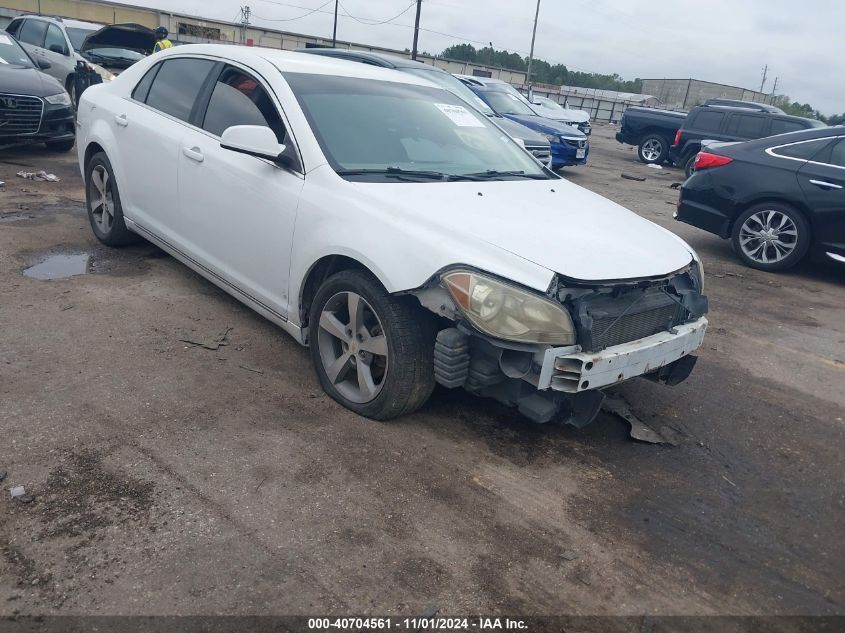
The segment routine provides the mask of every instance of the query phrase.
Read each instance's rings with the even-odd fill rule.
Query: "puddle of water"
[[[62,254],[58,255],[52,255],[43,261],[24,270],[23,275],[40,280],[48,280],[61,279],[88,273],[88,266],[90,255],[86,254]]]

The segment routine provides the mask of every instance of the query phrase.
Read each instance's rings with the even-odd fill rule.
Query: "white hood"
[[[565,277],[587,281],[601,281],[653,277],[668,274],[689,265],[693,250],[675,235],[602,196],[564,180],[437,183],[355,183],[356,187],[375,204],[389,210],[394,219],[413,230],[415,225],[422,229],[416,235],[447,235],[465,245],[468,258],[480,249],[501,263],[501,269],[489,271],[505,277],[509,276],[508,258],[500,251],[505,251]]]
[[[585,111],[566,108],[562,110],[541,105],[536,104],[532,104],[532,108],[541,116],[555,120],[571,123],[584,123],[589,121],[589,114]]]

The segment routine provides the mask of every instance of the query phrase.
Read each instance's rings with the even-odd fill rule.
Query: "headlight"
[[[551,134],[541,133],[541,135],[547,139],[550,143],[560,143],[560,139],[559,136]]]
[[[49,103],[53,105],[58,105],[71,106],[71,100],[67,92],[63,91],[63,92],[45,97],[45,100]]]
[[[702,262],[695,252],[692,252],[693,260],[691,267],[691,274],[699,292],[703,294],[704,278],[704,271]]]
[[[459,270],[445,274],[442,278],[442,283],[470,322],[481,331],[496,338],[527,343],[543,343],[565,345],[575,344],[576,338],[574,327],[569,313],[561,306],[544,298],[499,281],[473,272]]]

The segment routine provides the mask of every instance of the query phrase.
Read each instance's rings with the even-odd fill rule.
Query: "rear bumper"
[[[677,220],[697,227],[726,239],[730,236],[731,228],[735,210],[732,201],[719,196],[714,188],[710,174],[703,171],[692,175],[680,189],[678,205],[673,217]]]
[[[671,331],[663,332],[632,342],[610,347],[600,352],[587,353],[578,351],[578,347],[552,348],[545,351],[537,388],[541,390],[547,389],[572,394],[606,387],[639,376],[653,372],[688,355],[701,346],[708,322],[705,316],[695,321],[677,326]]]

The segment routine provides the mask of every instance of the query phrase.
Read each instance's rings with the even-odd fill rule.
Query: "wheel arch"
[[[654,127],[647,127],[639,132],[639,144],[647,137],[652,135],[660,137],[667,141],[667,143],[671,144],[671,140],[669,136],[666,132],[658,128]]]
[[[85,149],[83,161],[83,170],[87,170],[88,164],[93,156],[98,153],[106,153],[106,152],[102,145],[95,141],[91,141],[93,142],[89,142]]]
[[[809,227],[811,244],[814,239],[815,231],[814,221],[808,207],[801,201],[792,200],[785,197],[772,194],[767,194],[752,198],[739,204],[735,208],[735,212],[729,224],[728,231],[728,236],[732,235],[737,222],[741,215],[753,207],[762,204],[771,203],[781,204],[792,208],[799,212]]]
[[[384,281],[369,267],[354,257],[337,253],[323,256],[313,263],[305,275],[299,289],[297,297],[299,322],[303,332],[307,332],[309,315],[312,303],[319,287],[330,276],[344,270],[359,270],[370,274],[384,286]]]

